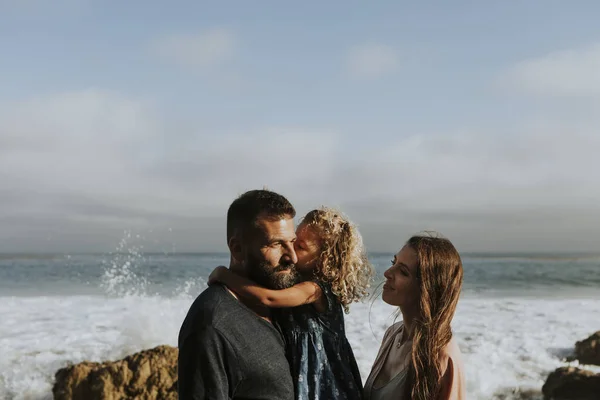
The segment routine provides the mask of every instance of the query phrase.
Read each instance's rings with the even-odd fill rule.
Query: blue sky
[[[223,250],[224,214],[231,199],[245,190],[266,185],[289,196],[301,213],[321,204],[338,205],[360,224],[368,246],[376,250],[394,250],[414,230],[439,229],[467,251],[592,251],[600,236],[593,219],[600,217],[600,167],[596,155],[600,149],[600,48],[599,5],[593,1],[455,2],[434,5],[411,2],[305,2],[292,5],[274,1],[164,2],[69,0],[8,0],[0,3],[0,179],[5,206],[0,215],[0,251],[103,251],[118,243],[124,229],[155,235],[154,241],[175,241],[184,250]]]

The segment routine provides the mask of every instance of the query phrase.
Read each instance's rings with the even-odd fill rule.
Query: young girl
[[[367,258],[361,237],[356,227],[340,213],[330,208],[322,208],[308,213],[298,227],[295,248],[298,259],[297,269],[307,280],[290,288],[281,290],[269,290],[231,272],[225,267],[216,268],[209,278],[209,283],[222,282],[238,295],[278,310],[274,312],[274,319],[281,328],[286,340],[286,352],[295,384],[296,399],[339,399],[362,400],[362,381],[353,352],[345,334],[344,311],[348,312],[350,303],[366,298],[374,270]]]

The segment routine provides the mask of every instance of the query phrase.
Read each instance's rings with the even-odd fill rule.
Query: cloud
[[[598,181],[600,142],[597,116],[584,121],[549,115],[510,130],[464,131],[415,134],[394,139],[344,137],[343,132],[301,127],[247,127],[227,132],[204,131],[199,120],[195,126],[185,126],[160,113],[158,105],[110,91],[91,89],[42,97],[0,106],[0,233],[0,251],[111,250],[127,228],[153,237],[148,246],[160,249],[167,243],[175,243],[180,250],[224,250],[224,216],[230,201],[245,190],[266,186],[287,196],[296,205],[299,215],[321,204],[339,206],[359,223],[371,250],[394,250],[410,233],[424,229],[439,229],[466,250],[544,250],[592,248],[600,237],[595,221],[600,219],[600,187]],[[380,143],[374,150],[365,151],[364,140]]]
[[[117,232],[128,228],[165,230],[172,222],[210,220],[216,215],[224,215],[227,206],[235,196],[246,190],[267,185],[284,193],[299,184],[306,188],[330,178],[327,174],[333,161],[330,157],[338,138],[335,133],[285,127],[254,128],[216,135],[189,127],[173,132],[154,106],[141,99],[133,99],[114,92],[90,89],[33,99],[17,104],[4,104],[0,112],[0,197],[6,200],[0,210],[0,222],[10,219],[11,223],[0,223],[3,238],[19,236],[34,244],[32,232],[56,233],[56,227],[87,226],[90,234],[97,231]],[[303,154],[304,166],[294,160],[296,154]],[[14,224],[15,219],[24,218],[24,224]],[[221,236],[207,243],[221,243]],[[55,222],[57,218],[63,221],[60,225]],[[300,194],[297,198],[300,202],[304,196]],[[34,230],[35,221],[40,223]]]
[[[156,39],[151,45],[152,51],[158,56],[166,60],[191,69],[204,69],[217,67],[230,60],[234,54],[236,41],[235,36],[231,31],[220,28],[216,28],[205,32],[194,34],[175,34]]]
[[[417,134],[380,144],[378,149],[358,155],[344,163],[339,164],[332,181],[314,191],[320,195],[336,193],[330,202],[338,205],[359,222],[371,250],[385,250],[395,248],[412,233],[426,229],[440,230],[454,240],[465,251],[592,251],[600,237],[597,222],[600,218],[600,186],[597,181],[600,161],[595,155],[600,151],[600,138],[597,134],[598,121],[557,121],[548,116],[548,121],[524,124],[512,132],[476,131]]]
[[[537,128],[530,126],[509,136],[503,136],[482,132],[469,132],[448,134],[415,135],[390,143],[382,144],[381,148],[370,153],[364,153],[338,174],[330,189],[338,192],[340,198],[348,199],[347,204],[388,204],[384,208],[394,212],[409,210],[415,214],[444,212],[461,216],[463,212],[508,212],[542,208],[551,209],[566,207],[596,208],[600,197],[600,187],[597,183],[597,172],[600,168],[600,161],[594,156],[600,149],[600,140],[593,125],[578,128],[575,124],[547,126],[541,123]],[[372,218],[388,218],[385,214],[373,213]],[[351,181],[353,185],[343,185]]]
[[[351,76],[359,78],[374,78],[394,72],[398,68],[400,63],[397,51],[392,47],[384,44],[372,43],[367,43],[352,47],[349,52],[347,58],[347,70]]]
[[[526,124],[511,133],[499,134],[495,132],[466,132],[413,135],[385,145],[371,154],[364,154],[363,162],[358,162],[348,172],[356,184],[347,196],[354,199],[388,198],[403,200],[408,204],[418,205],[419,210],[460,210],[490,206],[495,208],[510,209],[526,206],[560,206],[570,204],[577,195],[585,195],[577,201],[588,201],[587,205],[591,207],[600,196],[600,186],[596,184],[600,163],[595,155],[600,149],[600,137],[596,132],[596,123],[552,122]],[[389,187],[391,182],[399,182],[393,190]]]
[[[509,83],[512,87],[524,92],[536,95],[574,97],[600,97],[600,42],[583,47],[566,50],[556,51],[540,57],[521,61],[504,74],[501,78],[501,82]]]
[[[334,133],[282,127],[271,127],[216,135],[192,129],[173,135],[152,105],[114,93],[93,89],[32,100],[9,108],[2,117],[0,170],[7,172],[5,180],[20,188],[53,195],[85,197],[110,203],[130,200],[137,208],[151,212],[176,214],[182,211],[202,214],[207,206],[220,205],[223,198],[229,199],[241,188],[265,185],[292,186],[291,182],[311,184],[328,178],[326,173],[332,162],[329,156],[337,141]],[[299,152],[308,165],[300,167],[293,159]],[[212,189],[211,197],[205,194]]]

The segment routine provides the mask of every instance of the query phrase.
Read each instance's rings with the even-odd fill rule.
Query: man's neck
[[[271,312],[269,308],[265,306],[251,302],[239,296],[231,290],[225,286],[226,290],[236,299],[247,307],[260,317],[269,322],[271,322]],[[244,268],[238,264],[231,263],[229,269],[233,272],[237,274],[246,278],[248,277],[245,268]]]

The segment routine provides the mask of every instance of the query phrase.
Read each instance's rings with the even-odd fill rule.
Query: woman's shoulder
[[[458,366],[462,367],[462,354],[457,342],[453,336],[451,339],[442,350],[441,355],[442,367],[450,360],[455,364],[455,369],[457,365]]]
[[[464,366],[461,352],[457,342],[454,337],[453,337],[442,350],[440,357],[440,363],[442,375],[443,386],[441,399],[457,400],[461,400],[465,399],[466,393]]]
[[[393,336],[398,333],[403,329],[403,325],[402,321],[399,321],[388,327],[384,334],[383,341],[384,343],[389,337]]]

